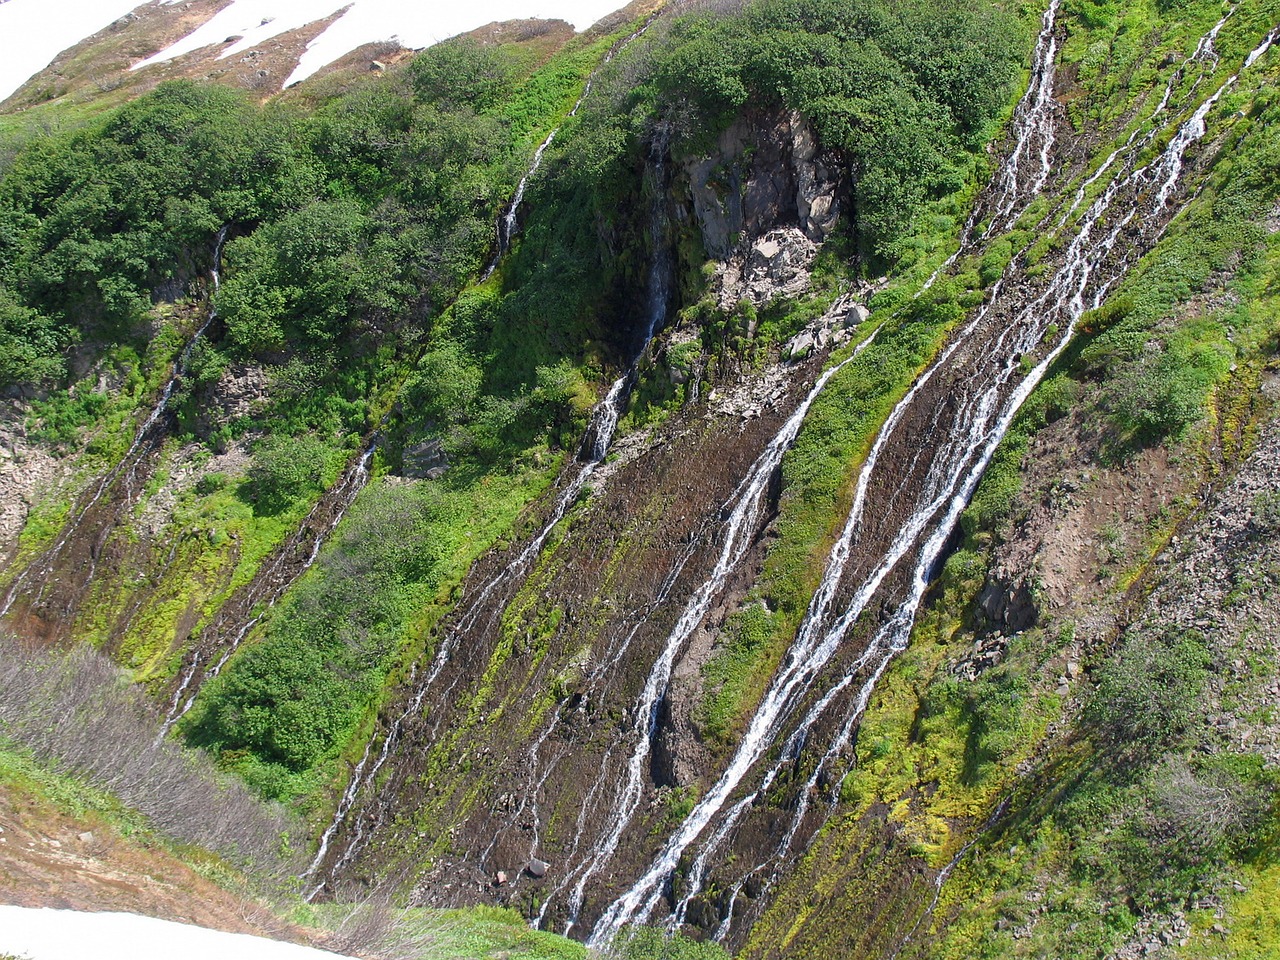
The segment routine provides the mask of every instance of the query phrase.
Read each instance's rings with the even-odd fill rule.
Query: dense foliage
[[[1023,43],[1015,22],[989,5],[960,0],[898,2],[894,0],[866,0],[853,4],[834,0],[756,0],[734,17],[710,11],[679,21],[655,52],[646,83],[634,95],[685,147],[696,148],[707,143],[745,109],[786,108],[808,116],[825,145],[843,152],[851,177],[856,233],[863,251],[891,252],[925,197],[961,186],[954,159],[984,141],[1008,96],[1014,68],[1022,59]]]

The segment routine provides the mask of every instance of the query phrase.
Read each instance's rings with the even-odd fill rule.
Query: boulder
[[[450,465],[441,439],[431,439],[405,448],[403,455],[403,475],[415,479],[437,479],[445,473]]]

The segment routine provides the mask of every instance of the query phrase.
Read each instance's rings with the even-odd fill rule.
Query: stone
[[[550,866],[547,862],[537,858],[533,858],[528,865],[528,871],[534,878],[542,878],[546,876]]]
[[[805,359],[812,355],[816,346],[816,342],[813,334],[807,331],[803,331],[791,339],[784,349],[783,353],[788,360],[793,362]]]
[[[867,320],[870,316],[870,310],[864,305],[860,303],[854,302],[850,307],[844,318],[844,326],[849,329],[856,327]]]
[[[94,833],[86,831],[78,834],[78,839],[84,843],[91,843],[94,839]]]
[[[502,870],[496,872],[493,883],[493,885],[499,887],[505,885],[508,879],[507,874]]]
[[[447,471],[450,465],[441,439],[432,439],[405,448],[403,455],[403,472],[406,477],[417,479],[437,479]]]

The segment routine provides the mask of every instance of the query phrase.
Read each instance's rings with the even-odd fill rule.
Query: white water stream
[[[535,151],[530,165],[519,181],[510,204],[505,213],[499,218],[496,228],[496,251],[482,274],[482,282],[490,278],[509,249],[518,225],[518,217],[529,182],[538,172],[542,164],[544,155],[560,132],[561,125],[557,125],[549,133]],[[646,32],[656,17],[656,12],[635,32],[612,47],[588,77],[582,91],[565,119],[574,118],[592,90],[599,71],[609,64],[623,50]]]
[[[672,294],[673,266],[667,236],[668,221],[664,201],[665,173],[665,144],[658,145],[653,153],[653,207],[650,220],[652,259],[647,282],[643,342],[627,371],[616,380],[591,414],[576,473],[558,495],[539,532],[525,544],[520,553],[471,592],[464,609],[444,637],[424,678],[419,683],[415,666],[408,685],[417,689],[405,709],[391,722],[373,764],[372,738],[354,771],[305,875],[314,878],[362,791],[370,789],[402,734],[405,724],[420,713],[426,695],[451,659],[462,637],[472,631],[487,612],[491,626],[499,620],[506,604],[489,602],[500,589],[523,577],[532,567],[550,535],[576,501],[588,481],[606,457],[619,420],[653,337],[665,320]],[[327,874],[335,876],[360,852],[370,833],[363,819],[359,817],[341,855]],[[324,885],[322,880],[307,893],[308,900],[317,895]],[[629,43],[644,32],[647,25],[623,42]]]
[[[25,586],[33,576],[41,577],[41,585],[31,606],[39,603],[49,582],[56,561],[91,509],[99,503],[106,492],[123,476],[128,494],[126,501],[131,504],[137,469],[144,454],[152,448],[152,431],[164,415],[174,392],[185,373],[193,350],[217,315],[211,307],[207,317],[186,344],[176,360],[173,373],[163,388],[155,405],[136,431],[132,443],[120,461],[102,477],[92,495],[67,523],[56,541],[41,557],[32,563],[12,582],[0,607],[0,618],[8,613]],[[216,233],[211,274],[215,294],[220,284],[220,263],[228,228],[224,226]],[[96,568],[96,556],[90,552],[90,569],[83,574],[84,583],[91,580]]]
[[[633,742],[624,782],[613,802],[613,815],[585,860],[569,902],[569,930],[573,927],[581,907],[587,882],[610,861],[625,830],[631,823],[644,795],[646,770],[651,756],[659,703],[667,689],[676,658],[722,592],[726,582],[747,555],[767,505],[767,492],[786,452],[792,446],[814,401],[833,377],[873,342],[874,336],[864,339],[847,358],[824,372],[758,458],[719,513],[723,517],[721,550],[711,573],[692,595],[666,640],[631,711],[633,727],[630,735]],[[832,313],[848,310],[852,304],[842,299],[832,309]]]
[[[1206,134],[1205,117],[1220,95],[1239,78],[1234,75],[1183,124],[1156,161],[1112,182],[1084,215],[1078,232],[1045,290],[986,344],[967,342],[987,313],[984,309],[950,344],[889,416],[860,473],[851,511],[798,635],[752,720],[727,770],[696,806],[640,879],[604,911],[587,944],[604,947],[628,923],[646,921],[657,907],[680,860],[710,825],[721,819],[708,847],[720,845],[759,790],[722,815],[731,795],[782,734],[788,719],[807,697],[886,578],[909,552],[916,551],[906,594],[864,652],[812,707],[783,750],[784,758],[807,738],[810,726],[859,675],[865,677],[819,770],[846,744],[878,680],[894,656],[904,649],[931,573],[994,452],[1023,402],[1070,341],[1092,286],[1094,307],[1124,269],[1125,255],[1104,282],[1097,275],[1137,216],[1133,207],[1110,223],[1119,198],[1130,200],[1160,185],[1143,222],[1154,223],[1146,240],[1153,240],[1164,227],[1156,222],[1178,183],[1187,149]],[[957,385],[957,416],[938,444],[914,509],[838,615],[833,606],[861,531],[870,483],[882,452],[924,386],[962,345],[968,353],[962,361],[970,371]],[[1065,333],[1016,386],[1017,359],[1035,352],[1053,325],[1065,320]],[[693,894],[705,874],[706,856],[695,859]],[[1275,40],[1275,31],[1245,61],[1251,66]],[[788,847],[804,813],[802,808],[782,842]],[[765,785],[773,780],[782,763],[764,773]],[[1048,175],[1031,181],[1034,190],[1042,189]],[[678,906],[675,917],[682,917],[691,893]],[[996,181],[1005,186],[1022,180],[1005,176]],[[1044,132],[1041,141],[1051,143],[1052,133]],[[994,371],[984,380],[976,379],[985,371]]]

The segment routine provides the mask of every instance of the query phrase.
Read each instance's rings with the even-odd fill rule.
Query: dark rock
[[[443,440],[433,439],[405,448],[403,456],[403,476],[418,479],[436,479],[443,475],[449,467],[449,461],[443,447]]]

